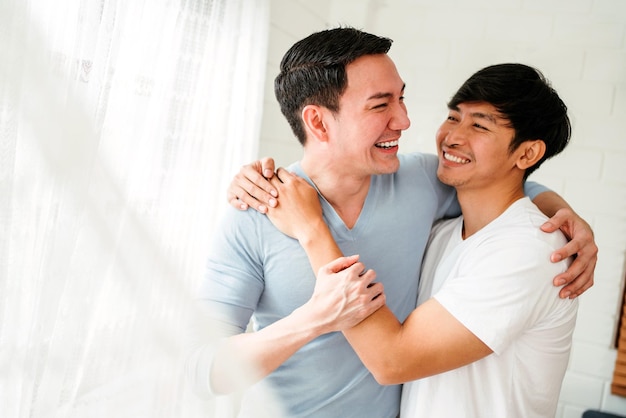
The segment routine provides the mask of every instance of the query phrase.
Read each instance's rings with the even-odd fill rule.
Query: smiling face
[[[484,102],[460,103],[457,108],[450,109],[447,118],[440,127],[436,136],[439,156],[438,177],[443,183],[456,187],[459,192],[470,189],[488,189],[499,190],[505,185],[512,187],[521,187],[524,173],[518,166],[519,154],[524,152],[523,146],[511,152],[510,145],[515,133],[508,119],[502,116],[493,105]]]
[[[337,164],[343,164],[354,175],[388,174],[397,171],[399,164],[397,156],[398,144],[402,132],[411,125],[404,102],[404,84],[392,60],[385,54],[363,56],[346,66],[348,85],[339,102],[339,112],[335,114],[328,113],[324,120],[332,148],[331,157],[337,159]]]

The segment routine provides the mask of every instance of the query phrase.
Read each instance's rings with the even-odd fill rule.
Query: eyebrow
[[[471,115],[472,117],[485,119],[495,124],[497,124],[497,119],[498,119],[495,115],[487,113],[477,112],[473,112],[475,113],[471,113]]]
[[[389,92],[384,93],[382,92],[378,92],[380,93],[376,93],[367,98],[367,100],[380,99],[386,98],[393,97],[393,94]],[[405,89],[406,85],[407,84],[403,84],[401,91],[403,93]]]
[[[475,112],[471,113],[470,112],[470,116],[476,118],[484,119],[489,121],[495,124],[497,124],[498,119],[502,119],[504,118],[498,116],[491,113]],[[460,113],[460,110],[458,106],[453,106],[448,108],[451,109],[449,110],[455,111]]]

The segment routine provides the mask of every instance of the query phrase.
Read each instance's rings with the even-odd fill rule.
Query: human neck
[[[479,190],[462,187],[457,187],[457,194],[463,216],[463,239],[467,239],[494,220],[507,210],[514,202],[524,197],[524,188],[520,186],[508,188],[499,185],[495,187],[485,188]]]
[[[342,165],[335,163],[321,163],[304,158],[301,162],[301,166],[304,172],[308,175],[327,202],[332,206],[348,228],[352,228],[356,223],[363,208],[366,197],[369,190],[371,179],[371,175],[361,176],[351,173],[347,173],[341,170]]]

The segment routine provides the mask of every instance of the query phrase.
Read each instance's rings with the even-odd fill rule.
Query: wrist
[[[298,232],[296,237],[302,246],[306,249],[310,245],[316,240],[320,239],[320,237],[327,234],[330,236],[330,232],[324,220],[320,217],[313,221],[307,222],[304,227]]]
[[[294,312],[299,319],[299,324],[307,324],[307,332],[312,340],[313,339],[332,331],[331,327],[325,315],[317,308],[313,299],[311,299],[294,311]]]

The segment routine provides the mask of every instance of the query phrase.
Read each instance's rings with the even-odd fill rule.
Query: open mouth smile
[[[445,152],[443,152],[443,158],[448,161],[460,164],[466,164],[470,162],[470,160],[459,157],[454,156]]]
[[[375,144],[376,147],[384,149],[389,149],[398,146],[399,142],[398,140],[395,140],[391,141],[383,142]]]

